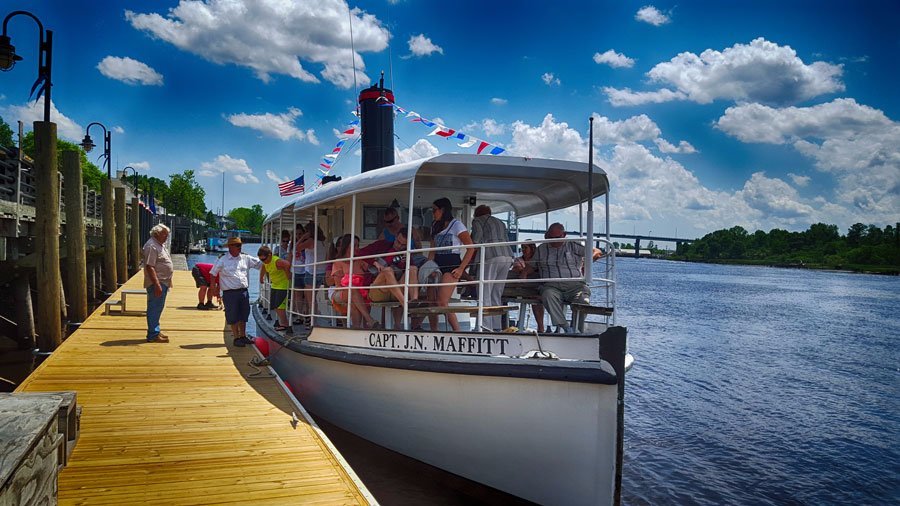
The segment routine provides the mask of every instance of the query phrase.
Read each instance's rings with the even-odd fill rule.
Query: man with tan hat
[[[219,258],[210,271],[210,275],[214,278],[218,275],[218,281],[213,283],[209,290],[218,295],[221,286],[221,299],[225,308],[226,321],[231,327],[235,346],[242,347],[252,342],[246,336],[246,325],[250,314],[249,291],[249,269],[254,268],[260,268],[263,264],[258,258],[241,252],[242,240],[238,237],[232,237],[227,242],[228,253]]]

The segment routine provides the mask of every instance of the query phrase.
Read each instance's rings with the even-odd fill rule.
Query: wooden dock
[[[235,348],[222,311],[197,311],[197,292],[189,272],[175,272],[174,289],[169,293],[161,324],[171,343],[146,343],[146,317],[103,315],[99,308],[19,387],[18,392],[76,391],[78,404],[83,407],[80,439],[59,480],[59,504],[344,504],[366,504],[375,501],[317,426],[310,425],[274,378],[248,378],[255,370],[246,364],[256,352],[253,347]],[[142,276],[139,272],[122,289],[141,289]],[[294,411],[301,421],[291,424]],[[143,299],[134,308],[142,308]]]

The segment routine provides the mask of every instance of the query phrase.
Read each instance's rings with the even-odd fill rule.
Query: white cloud
[[[119,126],[115,126],[111,128],[113,132],[119,134],[125,134],[125,131],[123,127]]]
[[[494,105],[505,105],[509,102],[507,101],[509,100],[502,98],[495,97],[491,99],[491,103]]]
[[[289,180],[289,178],[283,178],[277,175],[277,174],[270,170],[266,170],[266,175],[268,179],[276,183],[281,183],[285,182]]]
[[[223,173],[231,174],[234,180],[240,183],[259,183],[259,179],[254,175],[252,170],[244,159],[237,159],[233,158],[227,154],[217,156],[212,162],[202,162],[198,176],[211,177],[219,176]]]
[[[163,85],[163,76],[146,64],[134,59],[127,57],[122,57],[106,56],[96,67],[102,75],[112,79],[118,80],[130,85],[135,85],[139,84],[144,85],[159,86]]]
[[[807,176],[804,176],[792,173],[786,174],[789,176],[795,185],[795,186],[804,187],[808,186],[809,182],[811,181],[811,177]]]
[[[606,64],[614,68],[629,68],[633,67],[635,60],[624,55],[624,54],[615,52],[612,48],[602,53],[594,53],[593,60],[598,64]]]
[[[481,127],[487,136],[496,136],[504,134],[506,130],[506,125],[497,123],[494,119],[489,118],[482,121]]]
[[[820,95],[844,90],[844,86],[840,79],[843,67],[819,61],[807,65],[797,56],[796,51],[789,46],[782,46],[759,37],[748,44],[737,44],[722,51],[708,49],[698,55],[688,52],[681,53],[669,61],[658,64],[647,73],[653,81],[673,85],[691,100],[700,103],[709,103],[717,99],[760,102],[774,104],[786,104],[806,100]]]
[[[692,154],[697,153],[696,148],[686,141],[683,140],[679,142],[678,146],[673,145],[664,139],[660,138],[654,140],[654,142],[662,153],[669,153]]]
[[[854,212],[854,202],[823,198],[805,199],[782,179],[767,177],[761,170],[754,174],[740,187],[732,191],[713,190],[704,186],[691,170],[673,159],[656,155],[634,139],[649,139],[658,129],[647,119],[636,117],[619,122],[595,120],[595,125],[606,125],[595,132],[607,139],[620,141],[609,151],[598,151],[594,161],[607,172],[612,187],[611,216],[614,221],[631,220],[655,227],[680,227],[683,235],[691,235],[686,230],[701,232],[740,225],[750,230],[777,227],[798,230],[806,229],[810,224],[819,221],[838,224],[843,228],[857,221],[874,222]],[[508,148],[510,155],[577,160],[586,160],[587,140],[577,131],[547,115],[540,125],[534,126],[518,121],[513,124],[513,141]],[[895,202],[894,217],[898,208]],[[891,221],[879,220],[883,224]]]
[[[648,103],[662,103],[675,100],[685,100],[687,97],[684,93],[667,89],[661,89],[656,91],[646,92],[635,92],[628,88],[620,89],[609,87],[604,87],[603,91],[607,94],[609,103],[615,106],[629,106],[640,105]]]
[[[443,54],[443,49],[439,46],[432,43],[431,39],[424,36],[424,33],[410,37],[408,43],[411,54],[418,57],[429,56],[435,52]]]
[[[402,163],[430,157],[438,155],[440,153],[438,149],[428,141],[424,139],[419,139],[414,145],[406,149],[399,149],[395,150],[396,163]]]
[[[655,26],[660,26],[671,21],[669,16],[663,13],[653,6],[645,6],[638,10],[635,16],[635,19]]]
[[[542,80],[546,85],[551,86],[555,85],[560,87],[561,83],[560,78],[555,77],[553,73],[544,73],[541,77]]]
[[[344,0],[321,0],[314,6],[306,2],[287,2],[279,0],[256,0],[252,2],[238,2],[222,0],[182,0],[163,17],[156,13],[137,13],[126,9],[125,17],[133,27],[216,64],[234,64],[252,69],[260,80],[268,82],[273,74],[282,74],[307,82],[319,82],[318,78],[302,65],[301,61],[322,65],[321,77],[342,88],[353,87],[353,72],[351,63],[347,57],[350,50],[350,30],[351,16],[355,51],[353,55],[359,80],[364,83],[369,81],[360,52],[381,52],[387,45],[390,34],[376,17],[357,8],[348,13],[348,7]]]
[[[147,161],[142,161],[138,162],[130,162],[125,164],[125,167],[130,166],[140,171],[149,171],[151,167],[150,163]]]
[[[778,109],[758,104],[752,104],[730,107],[718,121],[716,127],[745,142],[780,144],[791,144],[798,152],[811,159],[818,170],[832,175],[837,183],[833,201],[845,207],[847,218],[866,223],[891,223],[895,221],[900,204],[900,123],[887,118],[882,111],[858,103],[852,99],[837,99],[831,102],[810,107],[790,107]]]
[[[272,137],[285,141],[293,139],[301,141],[308,141],[315,145],[320,144],[313,130],[303,131],[295,126],[295,120],[303,114],[299,109],[291,107],[286,113],[277,114],[267,113],[254,115],[243,113],[235,114],[225,117],[234,126],[250,128]]]
[[[798,192],[784,181],[777,178],[767,178],[763,172],[755,172],[737,194],[752,208],[758,210],[771,217],[778,218],[806,218],[813,214],[813,208],[801,202]]]
[[[651,140],[658,138],[661,133],[659,128],[648,116],[643,114],[619,121],[613,121],[606,117],[595,113],[594,128],[594,141],[603,144],[610,144]]]
[[[8,106],[3,109],[3,115],[5,120],[11,125],[15,125],[15,121],[23,121],[26,131],[30,130],[34,121],[43,121],[44,115],[44,99],[43,95],[38,101],[30,101],[25,104],[16,106],[12,105]],[[57,135],[67,140],[80,143],[85,133],[84,128],[70,118],[61,113],[57,108],[55,103],[51,99],[50,108],[50,121],[57,124]]]

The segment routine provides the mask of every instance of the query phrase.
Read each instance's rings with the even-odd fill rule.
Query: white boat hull
[[[616,468],[618,384],[451,372],[442,372],[360,364],[287,349],[276,352],[281,346],[274,342],[269,352],[275,369],[290,386],[305,408],[337,426],[384,447],[486,485],[541,504],[610,504],[614,498]],[[427,361],[439,354],[400,352],[312,343],[315,333],[322,333],[332,341],[353,331],[334,329],[317,329],[304,346],[375,353],[386,359]],[[509,357],[466,357],[467,362],[476,364],[480,361],[528,363],[528,367],[543,362]],[[568,361],[548,361],[563,364]]]

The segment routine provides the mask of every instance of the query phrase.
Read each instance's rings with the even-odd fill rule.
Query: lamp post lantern
[[[131,166],[127,166],[122,169],[123,179],[127,179],[127,172],[130,168],[134,173],[134,195],[131,200],[132,209],[131,210],[131,229],[130,238],[131,246],[130,250],[131,268],[133,273],[137,272],[139,268],[141,255],[141,231],[143,228],[141,225],[141,219],[142,215],[139,203],[138,192],[139,182],[137,170]]]
[[[44,121],[50,123],[51,86],[52,40],[53,31],[45,30],[39,19],[30,12],[20,10],[8,14],[3,21],[2,28],[2,35],[0,35],[0,71],[9,71],[15,66],[16,62],[21,61],[23,58],[15,52],[15,46],[12,45],[11,40],[7,33],[8,24],[10,19],[18,15],[24,15],[31,18],[37,23],[39,30],[38,76],[32,87],[31,94],[37,91],[36,100],[44,95]]]
[[[100,157],[107,170],[107,179],[102,181],[103,208],[102,213],[104,245],[103,274],[105,292],[114,293],[118,287],[118,282],[125,283],[125,278],[117,281],[116,248],[116,227],[114,213],[114,201],[111,177],[111,135],[109,131],[102,123],[92,122],[86,128],[86,134],[81,144],[82,148],[88,153],[96,146],[88,133],[92,127],[96,125],[103,129],[104,151]]]

